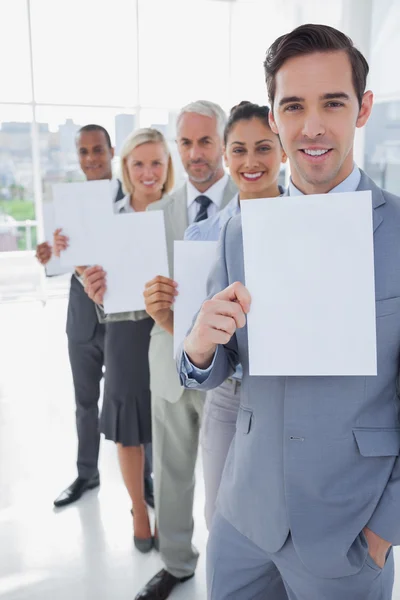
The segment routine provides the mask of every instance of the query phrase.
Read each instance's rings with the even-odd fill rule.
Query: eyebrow
[[[348,94],[344,92],[335,92],[333,93],[327,93],[321,96],[320,95],[320,100],[329,100],[338,99],[349,100],[350,98]],[[305,98],[300,97],[296,96],[289,97],[283,97],[279,103],[279,106],[283,106],[285,104],[299,102],[305,102]]]
[[[255,142],[255,145],[258,145],[262,143],[268,142],[273,143],[273,140],[271,139],[265,138],[267,139],[258,140],[260,141]],[[231,146],[232,145],[236,144],[241,146],[245,146],[246,144],[245,142],[235,141],[231,142]]]
[[[202,142],[209,140],[212,140],[212,137],[208,135],[206,136],[204,136],[197,141]],[[183,142],[193,142],[193,140],[185,137],[182,137],[178,139],[180,140],[178,141]]]

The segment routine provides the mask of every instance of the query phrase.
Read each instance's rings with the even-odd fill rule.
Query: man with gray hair
[[[175,288],[173,280],[158,276],[147,284],[145,292],[146,309],[156,322],[152,332],[149,355],[152,399],[153,458],[156,514],[160,552],[165,568],[155,575],[137,596],[135,600],[165,600],[175,586],[193,577],[199,555],[192,543],[193,525],[193,504],[198,441],[205,396],[202,392],[183,389],[177,374],[173,354],[173,313],[171,309]],[[208,218],[227,205],[237,191],[223,167],[223,133],[226,121],[225,113],[220,106],[208,101],[198,101],[185,106],[177,118],[177,143],[181,159],[189,180],[168,199],[149,205],[150,210],[164,209],[166,233],[171,274],[173,270],[173,246],[175,240],[183,240],[185,231],[190,224]]]

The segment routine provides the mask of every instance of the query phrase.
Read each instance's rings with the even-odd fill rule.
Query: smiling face
[[[242,119],[234,124],[228,135],[225,152],[225,161],[230,171],[231,176],[239,190],[240,199],[269,197],[278,195],[279,191],[277,182],[281,163],[286,161],[286,157],[281,147],[278,136],[259,118],[255,117],[249,119]]]
[[[168,166],[168,157],[162,143],[158,142],[148,142],[135,147],[129,154],[126,159],[126,167],[130,181],[136,193],[145,195],[162,193],[167,178]]]
[[[177,141],[179,152],[182,162],[191,182],[197,187],[202,186],[206,189],[215,183],[223,174],[222,158],[223,152],[222,141],[218,132],[216,117],[210,117],[191,112],[184,113],[179,121],[177,133]]]
[[[276,88],[273,113],[270,113],[270,123],[274,132],[279,134],[284,149],[290,161],[293,184],[305,193],[326,193],[344,180],[353,170],[353,151],[355,128],[364,126],[371,112],[373,99],[372,92],[365,92],[360,109],[352,79],[352,70],[348,56],[343,50],[333,52],[320,52],[288,59],[276,74]]]
[[[93,180],[112,179],[112,159],[114,155],[114,149],[109,146],[104,132],[100,130],[94,130],[92,131],[82,131],[77,137],[76,142],[77,150],[81,169],[89,181]]]

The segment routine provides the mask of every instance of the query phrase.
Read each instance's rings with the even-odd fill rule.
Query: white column
[[[33,174],[33,181],[35,208],[36,220],[38,224],[37,229],[38,239],[42,241],[44,233],[42,203],[43,203],[41,179],[40,150],[38,128],[36,118],[36,104],[33,67],[32,33],[30,3],[30,0],[26,0],[27,7],[28,25],[30,64],[31,93],[32,97],[32,115],[31,134],[32,152]]]
[[[139,128],[142,127],[140,120],[141,105],[140,90],[140,50],[139,29],[140,31],[139,22],[140,15],[139,4],[139,0],[135,0],[136,8],[136,49],[137,55],[136,59],[137,69],[137,82],[136,80],[137,88],[135,114],[135,128]]]
[[[31,11],[30,0],[26,0],[28,24],[29,45],[30,65],[31,92],[32,98],[32,114],[31,133],[32,155],[33,181],[35,211],[35,215],[37,226],[37,241],[40,242],[44,240],[43,205],[42,184],[40,155],[39,132],[36,117],[36,102],[34,80],[34,66],[33,55],[32,34]],[[39,291],[42,302],[45,303],[47,298],[46,279],[44,269],[40,267],[40,287]]]

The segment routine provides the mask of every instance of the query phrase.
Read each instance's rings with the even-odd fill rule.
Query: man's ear
[[[373,105],[373,100],[374,100],[372,91],[366,91],[363,96],[361,105],[357,119],[356,123],[356,127],[359,128],[363,127],[367,122],[371,114]]]
[[[273,109],[271,108],[268,115],[269,125],[272,131],[277,135],[279,135],[278,129],[275,121],[273,113]]]

